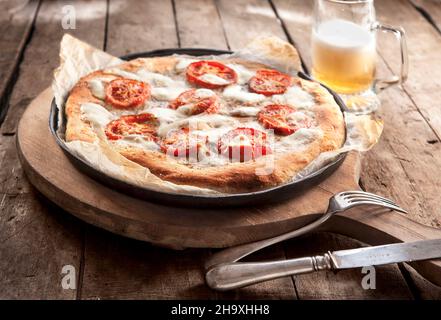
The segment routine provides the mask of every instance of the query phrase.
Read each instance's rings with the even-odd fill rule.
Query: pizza
[[[239,193],[260,190],[287,183],[323,152],[339,149],[345,141],[345,125],[343,115],[331,94],[318,83],[287,74],[261,63],[235,58],[175,56],[140,58],[91,73],[81,78],[71,90],[65,103],[66,127],[66,142],[79,141],[94,143],[101,138],[114,150],[129,160],[143,166],[164,182],[213,190],[224,193]]]

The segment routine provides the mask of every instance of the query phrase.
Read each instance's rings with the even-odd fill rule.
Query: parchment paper
[[[162,180],[153,174],[146,168],[125,158],[109,146],[103,132],[102,128],[94,127],[94,130],[98,137],[98,141],[91,143],[79,141],[66,142],[67,146],[71,151],[97,169],[105,174],[135,185],[160,191],[183,194],[207,194],[220,195],[221,193],[215,190],[175,184]],[[60,53],[60,66],[55,70],[52,88],[60,116],[64,114],[64,103],[70,91],[80,78],[96,70],[118,65],[123,61],[89,45],[67,34],[61,40]],[[324,166],[339,154],[352,150],[363,152],[369,150],[378,140],[382,131],[383,123],[373,115],[357,115],[350,113],[345,113],[345,118],[347,130],[347,139],[345,144],[341,149],[330,152],[323,153],[292,179],[295,180],[308,174]],[[225,55],[221,58],[238,57],[263,63],[294,76],[301,67],[299,57],[295,48],[287,42],[275,37],[261,37],[253,41],[243,49],[231,55]]]

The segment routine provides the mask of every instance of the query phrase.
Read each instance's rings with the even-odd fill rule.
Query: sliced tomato
[[[142,135],[145,139],[155,141],[157,140],[156,135],[156,130],[159,123],[155,116],[149,113],[142,113],[144,114],[122,116],[118,119],[111,121],[106,127],[105,131],[106,135],[109,140],[118,140],[128,135]]]
[[[296,111],[295,109],[287,105],[279,105],[275,104],[266,106],[263,110],[259,112],[257,117],[259,122],[267,129],[273,129],[276,134],[281,135],[291,135],[299,129],[305,127],[310,127],[312,123],[310,119],[306,118],[302,121],[295,121],[288,116]]]
[[[251,128],[240,127],[232,130],[223,135],[218,142],[218,149],[219,153],[230,158],[231,160],[243,162],[251,160],[271,153],[272,151],[267,140],[267,136],[265,132]]]
[[[108,84],[106,90],[106,96],[105,101],[114,107],[120,109],[129,109],[138,107],[144,104],[145,101],[149,98],[150,94],[150,89],[149,85],[143,82],[135,80],[129,79],[115,79]]]
[[[161,150],[165,153],[172,156],[176,157],[197,158],[199,149],[207,143],[208,138],[197,134],[191,134],[190,129],[186,127],[184,128],[176,129],[169,132],[166,137],[162,141],[161,146]]]
[[[203,112],[210,113],[216,113],[219,107],[219,100],[218,95],[214,94],[208,97],[201,97],[197,95],[196,89],[191,89],[182,93],[174,100],[170,103],[169,107],[173,109],[177,109],[183,106],[188,107],[188,115],[194,115],[199,114]]]
[[[235,71],[227,66],[219,62],[215,61],[208,60],[204,60],[191,63],[187,68],[186,73],[187,79],[189,82],[202,87],[213,89],[221,88],[235,83],[237,82],[237,75]],[[221,81],[217,82],[213,80],[208,79],[204,79],[203,75],[211,75],[220,78]]]
[[[268,96],[276,94],[283,94],[292,83],[292,78],[288,75],[280,72],[276,70],[266,69],[262,69],[257,71],[255,76],[250,79],[249,83],[249,87],[250,91]]]

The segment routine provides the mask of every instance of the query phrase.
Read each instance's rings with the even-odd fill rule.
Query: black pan
[[[62,149],[70,161],[81,171],[89,176],[113,189],[120,191],[126,194],[150,201],[160,202],[167,205],[176,206],[188,206],[197,208],[204,207],[221,207],[246,206],[285,200],[310,187],[316,185],[334,172],[341,164],[346,157],[346,153],[340,154],[330,163],[318,170],[296,181],[281,185],[272,188],[254,192],[216,196],[210,195],[198,195],[170,193],[137,186],[109,176],[97,170],[85,161],[78,157],[68,149],[63,139],[59,134],[59,113],[54,100],[52,102],[49,123],[50,131],[55,138],[57,143]],[[121,57],[125,60],[129,60],[141,57],[147,57],[166,56],[174,54],[183,54],[195,56],[231,54],[230,51],[207,49],[189,49],[182,48],[178,49],[165,49],[131,54]],[[328,88],[326,88],[334,97],[337,103],[343,111],[347,111],[347,108],[339,96]],[[312,79],[301,71],[297,74],[304,79]]]

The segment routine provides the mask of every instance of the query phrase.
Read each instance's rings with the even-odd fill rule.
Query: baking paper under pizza
[[[164,57],[141,58],[97,70],[83,76],[73,85],[66,98],[64,110],[67,119],[65,136],[66,142],[105,146],[107,152],[115,153],[143,168],[154,177],[156,186],[163,181],[165,186],[190,187],[185,191],[233,193],[249,192],[277,186],[288,182],[322,154],[341,149],[345,139],[345,121],[342,113],[331,94],[318,83],[302,79],[275,66],[248,59],[225,56],[196,57],[175,55]],[[273,55],[283,59],[283,53],[275,46]],[[101,148],[91,148],[90,152],[100,152]],[[122,163],[114,163],[114,168],[126,165]]]

